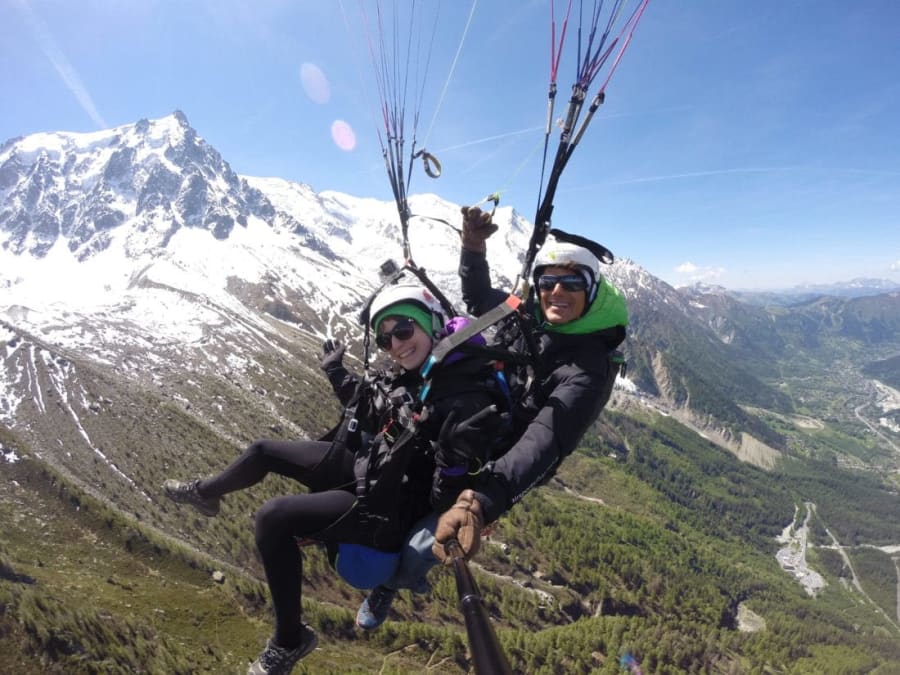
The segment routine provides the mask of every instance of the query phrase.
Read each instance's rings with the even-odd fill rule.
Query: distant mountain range
[[[118,374],[143,382],[151,372],[171,369],[171,378],[188,363],[190,371],[221,379],[223,361],[242,365],[229,370],[235,378],[248,378],[246,367],[271,345],[278,354],[290,349],[281,342],[305,340],[309,362],[326,334],[358,335],[355,317],[362,302],[378,283],[378,266],[401,251],[395,204],[330,192],[314,193],[308,186],[281,180],[239,177],[178,111],[168,117],[90,134],[49,133],[6,142],[0,152],[0,287],[5,288],[2,311],[12,332],[40,337],[47,348],[116,366]],[[693,406],[706,418],[705,401],[722,400],[693,368],[712,359],[715,372],[735,384],[728,386],[760,406],[786,402],[730,359],[725,346],[704,324],[685,319],[692,314],[684,296],[628,259],[619,259],[606,273],[627,295],[633,316],[633,337],[628,348],[633,365],[629,376],[641,389],[689,412],[692,387],[707,393],[693,396]],[[455,222],[460,207],[428,194],[412,197],[412,212],[433,218],[414,219],[410,235],[415,260],[452,297],[458,298],[458,235],[434,218]],[[531,226],[513,209],[501,208],[495,216],[502,229],[491,241],[491,260],[497,285],[512,288]],[[22,418],[34,393],[22,389],[23,349],[7,358],[10,392],[2,416]],[[727,417],[754,425],[744,412],[733,406]],[[687,357],[699,348],[709,355],[703,359]]]
[[[900,283],[886,279],[866,278],[856,278],[848,281],[829,284],[806,284],[784,289],[763,291],[753,290],[738,290],[730,291],[735,297],[745,302],[760,305],[779,305],[788,306],[805,302],[824,296],[829,296],[847,298],[855,298],[882,294],[900,290]]]

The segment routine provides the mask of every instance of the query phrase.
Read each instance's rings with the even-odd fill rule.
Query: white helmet
[[[375,330],[375,320],[393,305],[406,304],[411,304],[428,314],[431,318],[432,327],[431,331],[432,335],[442,330],[446,321],[445,312],[440,303],[426,288],[416,285],[392,285],[382,291],[373,299],[369,308],[368,323]]]
[[[567,242],[559,241],[554,238],[548,238],[538,252],[535,258],[533,270],[533,287],[537,287],[539,278],[546,267],[564,265],[575,265],[587,282],[587,306],[592,303],[596,295],[601,278],[600,269],[600,261],[589,249]]]

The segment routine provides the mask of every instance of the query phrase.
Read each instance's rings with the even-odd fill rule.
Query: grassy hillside
[[[0,672],[36,673],[117,672],[215,673],[243,671],[270,635],[271,624],[265,586],[258,577],[119,516],[100,503],[72,489],[33,458],[3,465],[5,478],[0,499],[0,521],[5,531],[0,553]],[[457,630],[435,626],[416,631],[385,631],[373,641],[354,633],[352,612],[363,596],[339,581],[319,596],[337,601],[306,602],[307,619],[319,629],[321,649],[306,660],[300,672],[369,672],[369,664],[383,663],[389,672],[420,671],[428,661],[445,663],[433,672],[460,672],[456,662],[464,660],[464,646]],[[309,573],[313,590],[331,576],[319,551],[308,549]],[[221,584],[213,580],[215,570],[225,575]]]
[[[605,412],[603,421],[550,485],[532,493],[500,522],[477,560],[476,573],[501,640],[517,673],[617,673],[619,657],[631,653],[647,672],[804,672],[887,673],[900,671],[900,632],[896,620],[896,601],[882,599],[897,589],[888,558],[861,545],[900,542],[900,498],[871,474],[852,474],[827,465],[792,462],[772,474],[742,463],[670,419],[646,414],[624,416]],[[180,532],[201,546],[194,548],[128,516],[122,516],[74,488],[32,456],[3,467],[0,518],[5,533],[0,558],[0,672],[240,672],[257,653],[270,631],[270,617],[244,514],[262,494],[247,495],[239,510],[209,521],[181,512]],[[320,634],[320,648],[295,672],[466,672],[466,644],[449,569],[433,569],[431,597],[402,593],[391,621],[373,635],[362,634],[353,627],[353,615],[363,594],[336,580],[316,549],[306,549],[305,614]],[[847,571],[829,548],[811,548],[810,559],[829,585],[814,599],[775,563],[776,537],[805,500],[817,503],[816,544],[830,531],[846,546],[863,588],[881,607],[872,606],[845,581]],[[764,629],[750,633],[739,617],[749,609]],[[8,432],[0,442],[27,455]],[[225,573],[222,584],[211,579],[215,570]]]

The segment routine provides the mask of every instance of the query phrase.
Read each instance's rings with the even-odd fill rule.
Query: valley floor
[[[828,585],[823,576],[808,566],[806,558],[807,550],[813,545],[809,543],[809,521],[814,516],[818,517],[815,503],[805,501],[806,513],[801,523],[798,519],[799,509],[795,512],[794,519],[785,529],[777,541],[785,545],[776,553],[776,559],[783,570],[797,579],[807,593],[814,597]],[[825,530],[832,541],[831,545],[820,547],[838,551],[850,573],[849,586],[900,631],[900,545],[875,547],[891,556],[897,571],[897,616],[889,617],[864,589],[847,551],[853,547],[844,547],[826,526]]]
[[[862,404],[854,409],[854,414],[871,432],[877,436],[896,452],[900,457],[900,444],[894,441],[885,431],[896,433],[900,433],[900,428],[885,415],[900,409],[900,392],[876,380],[870,380],[875,393],[875,401],[871,404]],[[865,417],[861,412],[871,405],[878,407],[882,414],[878,419],[876,424]]]
[[[798,510],[795,514],[794,520],[787,526],[777,541],[785,545],[776,553],[776,558],[780,566],[788,573],[795,577],[809,595],[814,596],[825,587],[825,579],[817,572],[808,567],[806,559],[808,544],[809,522],[815,506],[807,501],[807,508],[804,520],[800,524],[797,520]]]

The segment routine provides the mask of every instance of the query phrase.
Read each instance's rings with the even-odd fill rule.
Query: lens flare
[[[331,133],[333,141],[340,149],[348,152],[353,150],[356,145],[356,138],[355,133],[350,125],[346,122],[342,120],[335,120],[331,126]]]
[[[331,95],[329,82],[321,69],[313,63],[306,62],[301,65],[300,72],[301,82],[304,90],[309,98],[314,102],[318,104],[324,104],[329,101]]]

